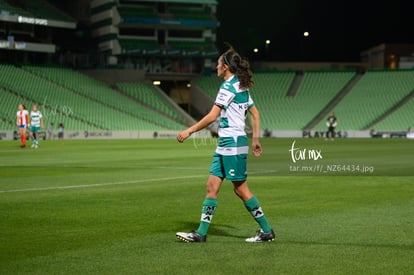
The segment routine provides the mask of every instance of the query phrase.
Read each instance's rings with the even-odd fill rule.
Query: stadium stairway
[[[402,69],[398,70],[374,69],[366,72],[348,93],[335,107],[334,111],[340,122],[338,130],[367,130],[373,127],[377,128],[378,126],[385,127],[382,121],[388,121],[388,117],[400,114],[400,109],[404,107],[406,116],[411,117],[414,115],[414,110],[409,111],[405,107],[410,100],[414,87],[414,70]],[[386,130],[391,130],[389,127],[400,130],[406,130],[410,121],[402,117],[401,121],[406,121],[402,124],[399,120],[394,120],[395,125],[388,124]],[[322,120],[313,128],[317,130],[326,130],[325,120]]]
[[[165,117],[165,119],[172,120],[176,121],[180,123],[189,125],[195,122],[190,116],[186,113],[161,90],[156,87],[149,86],[145,84],[141,83],[124,83],[120,82],[113,86],[113,89],[117,91],[120,95],[124,96],[150,110],[157,113],[161,116]],[[149,92],[146,95],[145,92]]]
[[[155,89],[161,97],[165,99],[175,111],[176,112],[183,118],[188,126],[190,126],[197,122],[196,121],[193,117],[192,117],[179,106],[175,101],[159,88],[160,87],[154,86]]]
[[[286,95],[287,96],[289,96],[294,97],[296,94],[300,86],[304,76],[303,72],[297,72],[293,81]]]
[[[316,115],[314,119],[309,122],[304,128],[304,130],[310,130],[312,129],[322,121],[325,121],[326,118],[329,114],[342,99],[349,93],[357,82],[362,78],[363,74],[358,73],[354,76],[338,94],[335,98],[332,99],[324,109],[322,109],[320,113]]]
[[[391,131],[404,129],[405,126],[410,127],[414,123],[410,117],[412,118],[414,113],[414,88],[412,92],[405,97],[403,99],[374,121],[363,128],[363,130],[367,130],[379,127],[379,130],[391,130]],[[406,125],[401,125],[401,123],[406,123]],[[411,110],[411,112],[408,111]]]

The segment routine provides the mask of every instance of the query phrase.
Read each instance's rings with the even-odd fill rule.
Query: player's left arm
[[[201,130],[205,128],[215,121],[219,117],[221,110],[220,106],[214,105],[208,114],[203,117],[202,119],[192,126],[185,130],[181,132],[177,135],[177,140],[181,143],[189,137],[193,133]]]
[[[252,150],[253,154],[257,157],[261,155],[262,151],[262,147],[259,140],[260,138],[260,114],[256,106],[254,105],[248,109],[249,112],[251,116],[252,124]]]
[[[41,126],[42,131],[44,128],[44,121],[43,117],[40,118]]]

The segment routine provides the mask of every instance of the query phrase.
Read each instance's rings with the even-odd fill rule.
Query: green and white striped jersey
[[[238,86],[240,85],[238,77],[234,75],[232,77],[225,81],[221,85],[214,104],[221,108],[220,121],[218,132],[219,137],[231,137],[244,136],[246,135],[245,128],[245,122],[248,109],[255,105],[250,95],[249,90],[243,90]]]
[[[40,111],[31,111],[30,116],[30,120],[32,121],[30,121],[32,126],[39,127],[41,126],[41,121],[42,115]]]

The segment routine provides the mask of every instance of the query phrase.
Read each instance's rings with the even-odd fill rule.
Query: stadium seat
[[[67,122],[68,130],[94,130],[99,129],[122,130],[171,130],[184,129],[183,125],[171,119],[124,96],[102,83],[69,69],[53,67],[33,66],[26,66],[19,68],[9,65],[0,65],[0,80],[2,87],[32,103],[37,102],[49,113],[59,118],[59,122],[66,118],[71,120]],[[18,108],[16,102],[13,108]]]
[[[397,104],[406,96],[414,90],[414,70],[398,70],[394,71],[388,70],[373,70],[367,72],[353,88],[341,101],[333,110],[340,121],[338,128],[344,130],[361,130],[365,129],[372,123],[382,116],[391,108]],[[401,114],[398,110],[394,115],[375,126],[383,129],[387,128],[400,129],[405,129],[410,125],[402,125],[398,123],[393,126],[388,124]],[[314,129],[326,129],[325,121],[321,121]],[[405,108],[411,104],[407,104],[400,112],[405,114],[406,114]],[[401,124],[407,124],[407,120],[401,120]]]
[[[294,96],[287,96],[296,74],[294,71],[276,71],[274,72],[259,72],[254,74],[254,85],[250,90],[253,98],[261,113],[261,125],[263,129],[280,130],[301,130],[327,105],[352,78],[356,73],[353,71],[314,71],[306,72],[297,92]],[[214,76],[209,77],[202,77],[195,83],[212,98],[214,99],[222,80]]]

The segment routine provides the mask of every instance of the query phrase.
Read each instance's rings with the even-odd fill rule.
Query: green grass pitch
[[[261,202],[266,215],[277,233],[276,241],[269,243],[245,243],[244,239],[253,235],[258,227],[237,197],[233,194],[231,184],[225,180],[221,189],[218,208],[212,222],[206,243],[182,243],[175,240],[175,232],[195,229],[198,225],[208,171],[215,144],[215,139],[191,139],[180,145],[174,140],[127,140],[41,141],[39,149],[19,149],[19,141],[0,141],[0,274],[281,274],[413,274],[414,246],[414,141],[403,139],[339,139],[331,142],[320,139],[262,139],[264,151],[260,158],[249,156],[249,186]],[[294,162],[290,151],[294,141]]]

